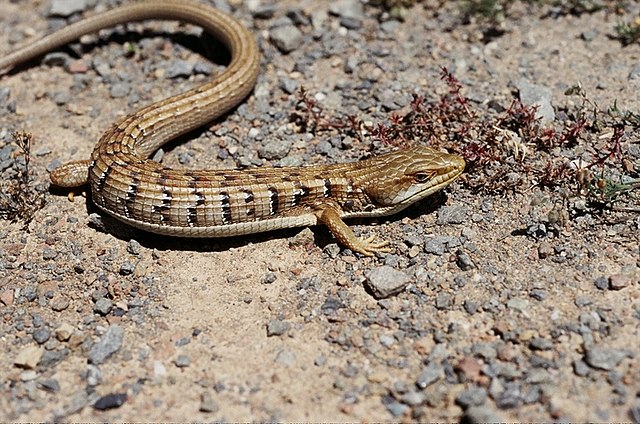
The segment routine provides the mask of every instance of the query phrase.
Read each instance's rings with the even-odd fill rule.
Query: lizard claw
[[[390,243],[387,241],[383,240],[376,242],[374,242],[377,236],[373,235],[367,238],[363,237],[357,238],[353,245],[347,246],[352,250],[362,254],[366,256],[373,256],[377,252],[391,252],[391,248],[387,247]]]

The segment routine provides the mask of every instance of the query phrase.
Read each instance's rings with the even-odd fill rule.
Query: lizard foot
[[[373,235],[366,238],[362,237],[355,239],[352,244],[348,246],[352,251],[360,253],[366,256],[372,256],[378,252],[390,252],[393,250],[391,248],[387,247],[390,243],[384,240],[376,242],[374,242],[377,236]]]

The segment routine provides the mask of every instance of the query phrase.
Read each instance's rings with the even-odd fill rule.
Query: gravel
[[[121,348],[124,337],[124,329],[117,325],[111,325],[98,342],[93,345],[89,354],[89,363],[98,365],[104,362]]]
[[[537,107],[536,114],[536,118],[539,118],[544,125],[553,121],[555,117],[554,109],[551,103],[552,97],[552,90],[544,86],[533,84],[523,78],[516,83],[516,87],[519,92],[520,101],[525,105]]]
[[[53,378],[49,379],[44,379],[39,381],[38,383],[38,387],[48,392],[52,393],[56,393],[60,391],[60,385],[58,380]]]
[[[34,369],[39,362],[44,352],[43,348],[36,346],[27,346],[20,351],[14,359],[14,365],[21,368],[28,369]]]
[[[497,412],[487,407],[483,406],[472,406],[465,411],[464,418],[462,421],[470,423],[496,423],[506,421]]]
[[[97,410],[105,410],[117,408],[121,406],[126,402],[128,397],[126,393],[113,393],[101,397],[93,404],[93,408]]]
[[[392,416],[397,418],[402,416],[409,410],[409,406],[402,403],[396,400],[390,396],[382,396],[382,402],[386,409]]]
[[[184,78],[188,77],[194,73],[194,64],[190,62],[183,60],[173,60],[166,69],[165,76],[170,79],[180,78]]]
[[[218,404],[214,400],[212,396],[209,392],[206,392],[201,395],[201,401],[199,409],[202,412],[209,413],[213,413],[218,412],[219,408]]]
[[[273,28],[270,30],[269,35],[271,42],[283,53],[289,53],[295,50],[301,46],[304,40],[302,32],[296,27],[292,25],[286,25]]]
[[[612,370],[624,359],[631,356],[628,351],[624,350],[609,348],[602,346],[593,346],[586,349],[585,358],[584,357],[586,363],[593,368],[605,370]]]
[[[376,299],[382,299],[387,298],[399,293],[404,290],[411,280],[411,277],[406,273],[394,269],[389,266],[381,266],[383,267],[374,268],[365,272],[365,283],[368,288]]]
[[[42,328],[37,330],[33,332],[33,338],[37,343],[42,344],[48,341],[51,336],[51,332],[50,329],[46,328]]]
[[[485,403],[487,396],[487,392],[485,388],[476,386],[472,386],[458,393],[455,399],[456,404],[460,405],[464,409],[474,406],[479,406]]]
[[[290,330],[291,324],[285,321],[275,320],[270,320],[267,326],[267,336],[269,337],[276,336],[280,336],[286,333]]]
[[[191,360],[190,359],[187,355],[181,354],[176,357],[176,358],[174,362],[176,366],[176,367],[181,368],[187,367],[191,364]]]
[[[281,349],[277,354],[275,360],[276,364],[282,366],[287,367],[291,367],[296,363],[297,359],[296,355],[293,351],[286,349]]]
[[[437,217],[437,225],[447,225],[462,224],[465,220],[468,213],[468,208],[464,206],[455,205],[453,206],[446,206],[442,207],[438,210]]]
[[[92,1],[88,0],[52,0],[50,4],[49,14],[50,16],[67,17],[73,14],[81,12],[87,10]]]
[[[99,298],[94,305],[93,311],[103,316],[108,314],[112,309],[113,305],[112,301],[106,298]]]
[[[441,379],[444,373],[442,367],[434,363],[429,363],[420,373],[416,380],[416,386],[421,389],[424,389],[433,384],[440,379]]]
[[[448,236],[437,236],[427,240],[424,245],[424,251],[431,254],[438,255],[442,255],[452,249],[459,246],[461,244],[458,237]]]

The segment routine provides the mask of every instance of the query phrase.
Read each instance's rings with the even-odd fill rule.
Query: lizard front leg
[[[358,238],[342,219],[336,206],[329,204],[318,205],[316,214],[320,222],[327,226],[334,237],[344,246],[355,252],[361,253],[366,256],[372,256],[377,252],[389,252],[392,250],[387,247],[390,242],[382,240],[378,242],[374,242],[375,236]]]

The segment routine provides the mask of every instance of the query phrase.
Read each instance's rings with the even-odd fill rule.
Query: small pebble
[[[286,333],[291,328],[291,324],[285,321],[275,320],[270,320],[267,326],[267,336],[269,337],[276,336],[280,336]]]
[[[534,350],[549,350],[553,348],[553,342],[550,340],[545,338],[539,337],[535,337],[537,338],[532,339],[529,344],[530,348]]]
[[[590,369],[587,363],[582,360],[574,360],[573,365],[574,373],[579,376],[583,377],[589,374],[590,370]]]
[[[65,405],[62,414],[65,416],[74,414],[78,412],[88,405],[88,397],[87,393],[83,388],[73,394]]]
[[[133,255],[139,256],[141,250],[141,246],[139,242],[134,239],[132,239],[128,242],[127,247],[127,251]]]
[[[111,325],[99,341],[92,346],[89,355],[89,363],[98,365],[104,362],[121,348],[124,337],[124,332],[123,328],[117,325]]]
[[[356,0],[338,0],[330,3],[329,8],[329,12],[334,15],[339,16],[343,18],[349,18],[355,20],[361,20],[365,17],[364,13],[364,9],[362,3]]]
[[[124,276],[133,274],[135,270],[135,264],[129,261],[126,261],[121,264],[119,271],[119,274]]]
[[[595,286],[600,290],[604,290],[608,288],[609,284],[609,282],[607,278],[603,276],[599,276],[594,282]]]
[[[284,26],[281,26],[271,29],[269,33],[270,39],[275,46],[283,53],[288,53],[296,49],[302,45],[303,39],[303,35],[298,28],[292,25],[288,25]]]
[[[66,67],[68,62],[72,59],[70,57],[68,54],[60,52],[52,52],[46,54],[42,61],[45,65],[53,67],[59,66],[62,67]]]
[[[41,328],[33,332],[33,338],[37,343],[42,344],[46,342],[50,338],[51,334],[51,330],[45,327],[46,328]]]
[[[586,349],[585,360],[586,363],[593,368],[605,370],[609,371],[613,369],[624,359],[630,356],[628,352],[622,350],[597,346],[593,346]]]
[[[442,310],[448,309],[451,305],[452,299],[451,301],[451,297],[452,296],[447,293],[438,293],[436,297],[436,300],[435,305],[437,309]]]
[[[115,99],[120,98],[122,98],[128,95],[130,91],[130,85],[126,83],[115,83],[110,86],[109,94],[110,93],[111,98]]]
[[[97,366],[89,364],[87,369],[86,376],[86,381],[88,386],[93,387],[94,387],[100,384],[102,380],[102,374],[100,370]]]
[[[62,323],[59,327],[54,330],[55,335],[57,339],[61,341],[65,341],[69,340],[74,331],[74,327],[67,323]]]
[[[505,419],[498,415],[497,412],[485,406],[471,406],[466,410],[464,415],[463,422],[474,423],[494,423],[505,422]]]
[[[464,222],[467,214],[468,208],[465,206],[453,205],[455,206],[445,206],[441,207],[438,211],[437,220],[437,225],[443,225],[460,224]]]
[[[409,406],[399,402],[390,396],[382,396],[382,402],[385,407],[390,414],[394,417],[399,417],[405,414],[409,410]]]
[[[462,408],[466,409],[472,406],[480,406],[486,401],[487,397],[487,392],[485,388],[477,386],[471,386],[458,394],[455,399],[456,404],[460,405]]]
[[[525,105],[530,106],[536,106],[537,108],[535,115],[540,120],[542,124],[547,124],[554,121],[555,113],[551,102],[552,98],[552,90],[549,88],[541,85],[533,84],[523,78],[516,82],[516,88],[518,89],[520,101]]]
[[[116,393],[114,394],[109,394],[101,397],[93,404],[93,408],[100,410],[105,410],[117,408],[121,406],[126,402],[127,398],[127,393]]]
[[[462,271],[470,271],[476,267],[473,261],[469,255],[461,249],[456,250],[456,263]]]
[[[262,280],[262,284],[270,284],[274,283],[277,279],[277,275],[276,274],[272,272],[268,272],[263,278]]]
[[[83,74],[89,71],[89,65],[84,60],[80,59],[78,60],[74,60],[68,63],[67,66],[67,70],[69,73],[76,74]]]
[[[276,356],[276,363],[283,366],[288,367],[292,366],[296,361],[296,355],[292,351],[285,349],[281,350],[280,350]]]
[[[409,391],[401,396],[400,399],[401,402],[410,406],[415,407],[421,405],[425,400],[425,394],[421,392],[415,391]]]
[[[365,271],[365,283],[376,299],[383,299],[394,295],[404,290],[411,280],[410,276],[404,272],[395,269],[389,266],[383,266]]]
[[[60,385],[57,379],[52,378],[50,379],[45,379],[38,382],[38,387],[52,393],[57,393],[60,389]]]
[[[70,302],[68,298],[66,296],[60,295],[56,295],[52,301],[51,302],[51,307],[53,311],[59,312],[65,310],[69,307]]]
[[[27,346],[20,351],[17,355],[14,360],[14,365],[21,368],[28,369],[32,369],[36,367],[40,360],[44,352],[43,348],[36,346]]]
[[[394,337],[387,335],[381,335],[379,338],[381,344],[386,347],[389,348],[394,345],[396,341]]]
[[[201,401],[199,409],[202,412],[209,413],[213,413],[218,412],[219,408],[218,404],[214,400],[210,392],[204,392],[201,396]]]
[[[166,69],[165,76],[170,79],[180,78],[178,77],[184,78],[188,77],[193,74],[194,70],[194,65],[190,62],[183,60],[173,60]]]
[[[54,250],[48,247],[43,248],[43,252],[42,256],[44,260],[51,260],[56,258],[57,256],[57,252]]]
[[[93,311],[103,316],[107,315],[111,310],[113,306],[113,302],[112,301],[104,297],[99,299],[95,302],[93,309]]]
[[[8,306],[9,306],[13,305],[14,301],[14,291],[12,290],[4,290],[0,292],[0,301],[3,305]]]
[[[609,288],[612,290],[621,290],[627,287],[631,284],[631,280],[630,276],[623,274],[614,274],[609,277]]]
[[[475,314],[478,310],[479,309],[479,305],[475,302],[470,300],[465,300],[463,304],[463,306],[466,312],[471,315]]]
[[[440,379],[444,374],[443,368],[439,365],[432,362],[430,362],[421,372],[416,381],[416,386],[420,388],[420,389],[424,389],[431,385]]]
[[[545,290],[541,289],[534,289],[529,292],[530,297],[534,298],[535,300],[542,301],[547,297],[547,293]]]
[[[66,17],[70,16],[70,15],[84,11],[89,7],[89,0],[51,0],[49,12],[49,16]]]
[[[452,248],[456,247],[460,245],[460,241],[457,237],[443,236],[437,236],[426,240],[424,247],[424,251],[431,254],[438,255],[443,255],[447,251]]]
[[[177,367],[180,368],[188,367],[191,363],[190,359],[187,355],[181,354],[176,357],[176,358],[174,362]]]
[[[512,298],[507,301],[507,307],[508,307],[517,311],[522,312],[526,311],[529,307],[529,302],[527,299],[519,298]]]

